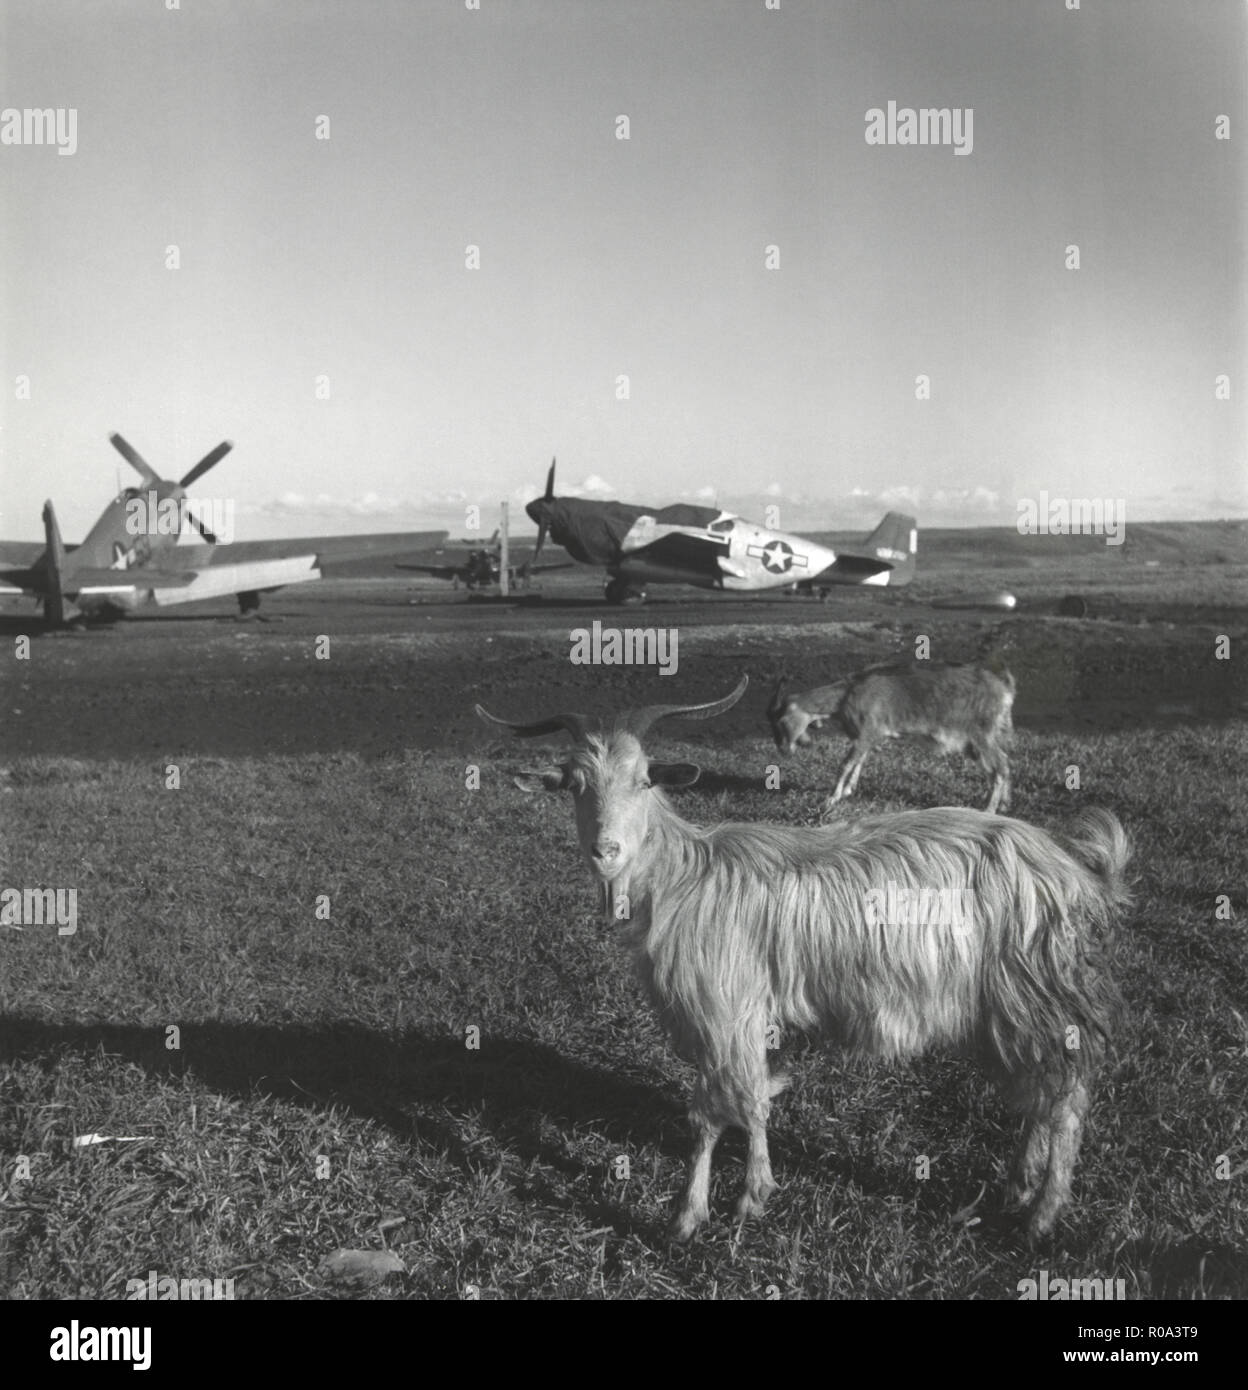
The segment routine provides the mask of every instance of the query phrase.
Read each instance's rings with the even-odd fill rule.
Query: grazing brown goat
[[[777,682],[767,712],[775,743],[786,754],[811,742],[809,730],[835,719],[852,743],[841,767],[835,789],[825,804],[827,809],[856,790],[862,767],[873,748],[889,737],[919,736],[933,740],[947,753],[965,753],[978,759],[994,779],[986,811],[1007,811],[1010,799],[1010,770],[1007,749],[1012,737],[1012,707],[1016,685],[1009,671],[998,673],[981,664],[930,663],[878,665],[832,684],[795,694],[786,694],[784,677]]]

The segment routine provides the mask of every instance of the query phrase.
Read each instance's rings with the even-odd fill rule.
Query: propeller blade
[[[190,486],[218,463],[233,447],[232,441],[223,441],[197,463],[180,481],[180,486],[186,488]]]
[[[536,565],[542,551],[549,528],[549,520],[548,513],[543,508],[536,545],[532,556],[525,566],[526,577],[531,568]],[[555,500],[554,490],[556,466],[556,459],[552,457],[552,462],[548,473],[545,492],[543,500],[549,502]]]
[[[541,553],[549,527],[547,518],[544,513],[539,528],[537,540],[533,554],[526,567],[526,571],[536,565]]]
[[[110,437],[110,441],[118,451],[140,474],[148,484],[155,484],[162,481],[156,473],[127,441],[118,433],[112,433]]]
[[[538,520],[539,526],[536,544],[532,556],[519,567],[519,575],[526,580],[539,559],[550,529],[550,504],[555,501],[555,481],[556,461],[553,457],[547,477],[545,491],[542,497],[534,499],[527,504],[526,510],[531,518]]]
[[[188,509],[188,516],[191,523],[200,533],[209,544],[215,545],[219,543],[218,538],[201,519]]]

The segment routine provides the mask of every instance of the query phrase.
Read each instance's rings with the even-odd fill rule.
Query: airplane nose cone
[[[544,499],[534,499],[534,500],[527,504],[525,509],[528,516],[532,520],[540,525],[542,521],[544,509]]]

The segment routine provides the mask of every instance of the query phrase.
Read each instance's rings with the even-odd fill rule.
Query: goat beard
[[[630,913],[629,892],[629,875],[622,875],[612,880],[599,880],[600,907],[605,921],[610,925],[616,925],[628,922]]]

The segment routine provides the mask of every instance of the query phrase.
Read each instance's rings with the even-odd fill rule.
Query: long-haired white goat
[[[904,1058],[944,1043],[976,1049],[1007,1098],[1026,1118],[1009,1194],[1019,1205],[1030,1202],[1029,1231],[1034,1239],[1050,1231],[1068,1196],[1090,1089],[1117,997],[1100,960],[1114,916],[1126,897],[1121,878],[1130,852],[1120,823],[1107,811],[1086,811],[1061,841],[1022,822],[966,808],[905,812],[819,828],[740,823],[702,829],[681,819],[659,788],[696,781],[698,767],[650,760],[639,742],[656,720],[673,714],[706,719],[734,705],[746,688],[746,677],[728,697],[698,706],[649,706],[603,724],[569,713],[525,725],[504,721],[475,706],[480,717],[526,738],[567,730],[574,742],[560,765],[515,779],[523,788],[571,791],[582,849],[665,1030],[698,1072],[690,1115],[697,1134],[688,1188],[672,1234],[686,1240],[707,1217],[711,1153],[725,1126],[738,1125],[749,1134],[748,1164],[738,1216],[757,1215],[774,1186],[765,1132],[771,1100],[787,1083],[768,1069],[768,1025],[823,1032],[863,1057]]]

